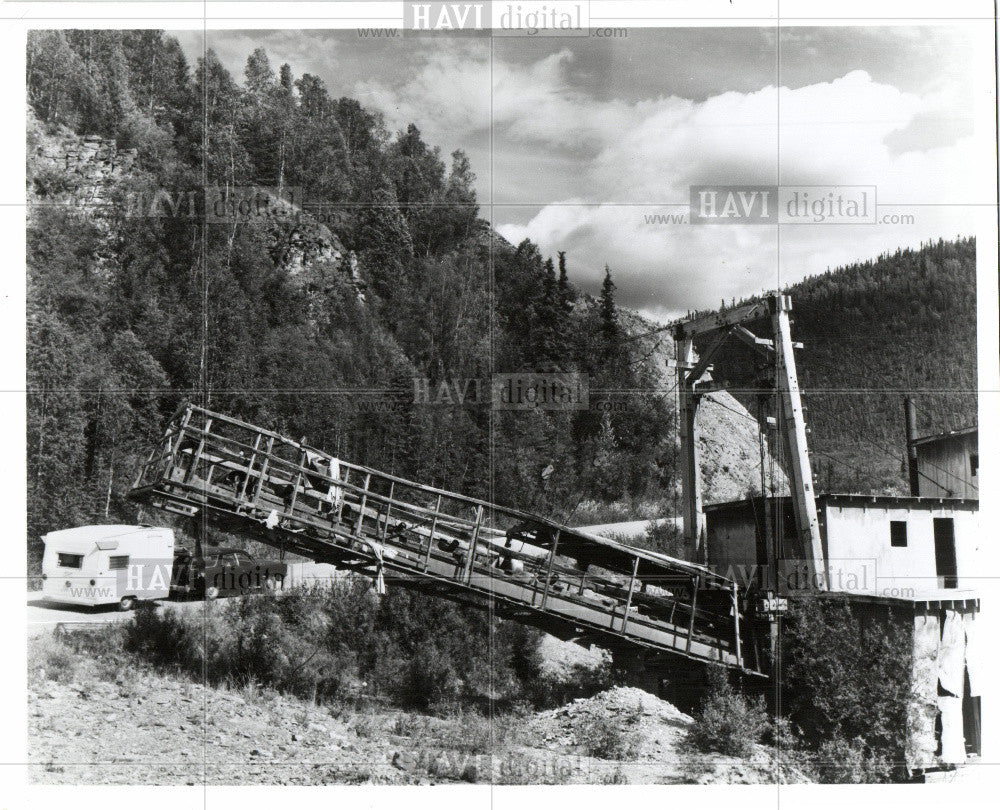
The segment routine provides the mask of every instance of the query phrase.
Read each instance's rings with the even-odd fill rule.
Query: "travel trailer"
[[[174,535],[171,529],[137,525],[91,525],[51,532],[43,537],[45,548],[42,564],[43,596],[52,601],[85,606],[117,604],[123,610],[129,610],[140,600],[162,599],[169,596],[174,554]]]

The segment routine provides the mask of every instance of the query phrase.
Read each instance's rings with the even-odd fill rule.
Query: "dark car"
[[[186,549],[180,548],[175,551],[171,591],[173,595],[209,599],[273,590],[281,585],[287,572],[287,564],[271,560],[258,560],[242,549],[204,546],[200,558]]]

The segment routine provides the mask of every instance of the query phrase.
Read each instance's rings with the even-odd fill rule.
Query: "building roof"
[[[926,497],[886,495],[869,495],[858,493],[822,493],[814,496],[818,505],[850,506],[859,507],[895,507],[929,509],[939,506],[954,508],[978,508],[978,499],[951,497]],[[746,507],[752,502],[759,502],[764,499],[760,496],[756,496],[752,499],[744,499],[705,505],[704,510],[708,512],[730,508]],[[790,501],[790,495],[779,496],[782,501]]]
[[[978,433],[978,426],[972,426],[952,431],[930,435],[914,439],[911,443],[913,446],[948,441],[954,439],[960,438]]]
[[[820,592],[821,596],[834,598],[841,597],[857,602],[865,602],[880,605],[903,605],[916,609],[939,609],[946,608],[979,611],[980,599],[978,591],[971,589],[950,589],[931,588],[927,589],[914,589],[908,596],[887,595],[877,592],[853,591],[837,591],[833,590]]]

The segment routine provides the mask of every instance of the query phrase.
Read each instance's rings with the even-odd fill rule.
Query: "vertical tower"
[[[791,309],[791,297],[772,292],[763,299],[725,311],[682,321],[673,328],[677,354],[678,427],[682,473],[684,535],[700,563],[708,560],[700,481],[695,423],[699,400],[704,393],[725,388],[719,383],[702,379],[720,348],[731,338],[736,338],[767,357],[775,366],[774,382],[778,413],[777,426],[785,456],[797,536],[795,564],[805,569],[796,572],[807,576],[811,587],[825,589],[827,572],[818,523],[803,411],[793,350],[802,346],[791,340],[789,313]],[[744,325],[763,320],[769,323],[772,338],[759,337]],[[699,359],[695,360],[694,339],[701,336],[711,336],[711,340]]]

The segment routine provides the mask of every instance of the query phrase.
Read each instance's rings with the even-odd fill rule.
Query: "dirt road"
[[[27,627],[29,636],[52,630],[58,625],[85,625],[108,624],[126,620],[133,614],[121,611],[114,605],[90,608],[82,606],[59,604],[43,599],[41,592],[29,592],[27,596]],[[159,607],[166,606],[184,612],[201,609],[205,602],[191,601],[182,602],[168,601],[154,603]]]

